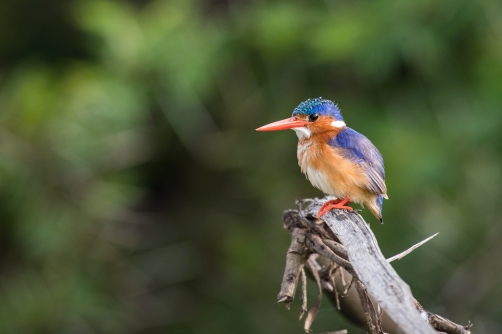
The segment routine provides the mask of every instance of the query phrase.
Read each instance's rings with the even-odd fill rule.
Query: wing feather
[[[377,148],[373,145],[369,139],[351,128],[345,127],[336,137],[329,141],[329,145],[341,149],[344,156],[352,161],[359,163],[368,179],[367,189],[374,193],[381,195],[385,198],[387,198],[387,190],[385,182],[385,175],[383,159]]]

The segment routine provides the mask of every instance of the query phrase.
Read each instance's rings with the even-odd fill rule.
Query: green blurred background
[[[16,0],[0,4],[0,333],[303,333],[302,324],[297,320],[299,301],[290,312],[276,302],[290,236],[282,227],[282,210],[294,207],[294,199],[323,195],[301,175],[296,159],[296,137],[293,132],[257,133],[254,128],[288,116],[303,99],[320,96],[337,101],[348,125],[368,136],[384,155],[390,200],[384,203],[384,226],[367,212],[363,213],[375,233],[385,256],[391,256],[436,232],[442,232],[428,244],[393,265],[424,307],[460,323],[474,322],[474,333],[502,333],[502,3],[498,0],[351,1],[179,0],[80,1],[68,0]],[[359,332],[325,300],[312,329],[318,332],[348,328],[350,334]],[[311,304],[316,296],[314,284],[310,284]]]

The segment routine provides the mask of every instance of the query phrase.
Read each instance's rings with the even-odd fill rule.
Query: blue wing
[[[340,148],[344,156],[349,159],[360,164],[368,178],[368,190],[376,194],[382,195],[386,198],[387,189],[385,183],[385,176],[383,159],[377,148],[373,145],[369,139],[351,128],[344,127],[339,134],[328,142],[329,146]]]

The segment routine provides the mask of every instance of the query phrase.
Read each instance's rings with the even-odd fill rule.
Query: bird
[[[273,131],[291,129],[295,131],[298,137],[297,156],[300,168],[312,185],[327,195],[336,197],[336,199],[326,201],[321,207],[318,212],[319,219],[332,209],[343,209],[351,211],[350,203],[356,203],[366,207],[383,224],[382,211],[383,199],[388,199],[383,158],[379,151],[367,137],[347,126],[337,104],[332,101],[320,97],[306,100],[298,105],[292,113],[292,117],[265,125],[256,129],[258,131]]]

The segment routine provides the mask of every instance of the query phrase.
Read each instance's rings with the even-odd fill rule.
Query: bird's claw
[[[350,203],[350,197],[346,197],[342,200],[338,199],[332,200],[330,200],[324,203],[321,207],[318,212],[318,217],[319,219],[328,212],[333,209],[344,209],[349,211],[353,211],[353,208],[349,207],[344,204]]]

